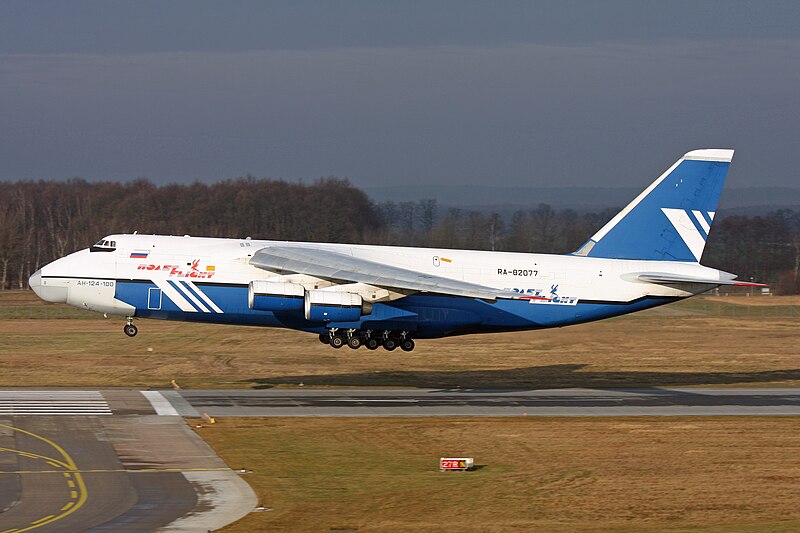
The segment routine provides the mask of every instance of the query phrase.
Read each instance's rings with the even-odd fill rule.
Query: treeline
[[[0,183],[0,289],[24,288],[31,273],[49,261],[88,246],[107,234],[128,232],[264,239],[381,244],[526,252],[571,253],[619,210],[610,209],[595,213],[555,210],[545,203],[503,218],[500,214],[439,207],[435,200],[375,203],[345,180],[330,177],[307,184],[245,178],[210,184],[156,186],[145,180],[123,183],[102,182],[92,183],[79,179],[62,182],[30,182]],[[769,283],[780,293],[792,294],[800,292],[800,212],[778,210],[764,217],[733,216],[717,219],[704,255],[704,264]]]

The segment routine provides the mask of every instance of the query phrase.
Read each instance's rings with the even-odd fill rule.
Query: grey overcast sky
[[[157,182],[213,181],[243,175],[310,180],[329,175],[348,177],[358,186],[494,184],[512,186],[644,186],[685,151],[704,147],[736,148],[737,154],[728,183],[738,187],[776,185],[800,186],[796,169],[800,132],[800,2],[790,1],[420,1],[129,1],[10,1],[0,2],[0,180],[85,178],[123,180],[145,177]]]

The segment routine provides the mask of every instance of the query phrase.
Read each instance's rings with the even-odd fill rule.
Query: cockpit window
[[[116,241],[104,240],[99,241],[94,245],[90,247],[90,252],[111,252],[115,251],[116,247]]]

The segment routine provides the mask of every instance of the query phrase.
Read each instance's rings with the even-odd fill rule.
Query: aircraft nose
[[[41,269],[39,269],[30,276],[29,281],[29,285],[36,295],[43,300],[54,303],[66,303],[67,299],[67,287],[52,285],[48,285],[46,280],[42,280]]]
[[[41,298],[41,269],[38,269],[30,276],[29,281],[29,285],[32,290]]]

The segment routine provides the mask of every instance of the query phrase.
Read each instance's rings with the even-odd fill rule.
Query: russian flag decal
[[[145,251],[146,252],[133,252],[130,254],[130,258],[139,259],[146,259],[150,253]]]

